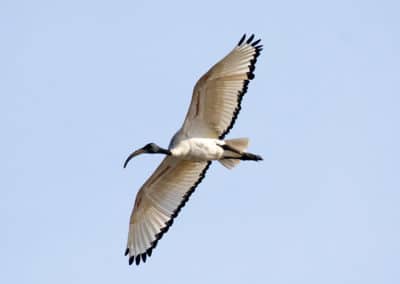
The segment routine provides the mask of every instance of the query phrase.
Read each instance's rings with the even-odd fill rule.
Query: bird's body
[[[173,148],[169,149],[171,153],[171,156],[175,157],[179,159],[197,162],[212,161],[216,160],[221,161],[230,159],[247,160],[242,154],[251,154],[249,153],[244,153],[243,150],[247,148],[248,142],[248,138],[241,138],[229,140],[222,140],[210,138],[190,138],[178,142]],[[233,146],[233,141],[235,141],[242,144],[242,146],[239,145]],[[261,160],[261,157],[257,156],[254,160]]]
[[[224,141],[216,139],[210,138],[190,138],[178,142],[171,150],[172,156],[185,160],[198,161],[205,161],[218,160],[223,157],[224,150],[222,147],[225,143]]]
[[[171,149],[170,150],[173,156],[184,160],[199,161],[197,162],[204,161],[218,160],[222,158],[224,150],[221,146],[225,143],[221,140],[209,138],[190,138],[178,142],[176,146]]]
[[[262,161],[261,156],[245,152],[249,142],[247,138],[224,139],[225,135],[229,132],[233,125],[241,108],[241,100],[247,89],[249,81],[254,78],[255,62],[263,47],[259,44],[260,40],[253,41],[254,34],[246,40],[245,34],[234,49],[224,58],[203,75],[195,86],[190,106],[183,125],[171,140],[167,150],[153,143],[148,144],[132,153],[125,162],[124,168],[133,157],[143,153],[156,153],[165,154],[166,156],[159,166],[144,184],[137,194],[130,220],[127,248],[125,254],[129,256],[129,264],[144,262],[165,232],[169,229],[173,221],[203,178],[212,161],[218,161],[227,168],[231,169],[242,160]]]

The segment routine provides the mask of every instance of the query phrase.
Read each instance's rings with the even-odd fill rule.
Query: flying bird
[[[194,88],[190,105],[186,117],[182,126],[172,138],[167,149],[159,146],[154,143],[150,143],[130,154],[124,164],[124,169],[132,158],[144,153],[157,153],[167,155],[159,166],[138,191],[130,219],[127,246],[125,254],[129,256],[129,264],[144,262],[150,257],[159,240],[168,230],[180,211],[203,178],[212,161],[216,160],[230,170],[242,160],[260,161],[263,157],[245,151],[250,141],[246,138],[223,140],[233,126],[241,108],[241,101],[247,90],[249,81],[254,78],[255,63],[262,49],[261,40],[254,40],[254,34],[247,38],[245,33],[235,48],[199,79]]]

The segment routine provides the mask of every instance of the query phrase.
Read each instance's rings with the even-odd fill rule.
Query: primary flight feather
[[[153,143],[148,144],[129,155],[124,164],[124,168],[132,158],[143,153],[159,153],[167,155],[159,166],[139,190],[130,219],[128,239],[125,255],[129,255],[129,264],[145,262],[147,257],[151,255],[158,241],[171,226],[173,221],[203,178],[212,161],[217,160],[226,167],[231,169],[242,160],[250,160],[257,161],[262,160],[261,156],[245,152],[248,145],[248,138],[243,138],[223,140],[232,127],[241,108],[242,97],[246,93],[249,81],[254,78],[255,63],[262,49],[260,40],[254,40],[254,34],[247,38],[243,35],[236,47],[226,56],[201,77],[194,87],[191,103],[182,127],[178,131],[171,140],[167,150]]]

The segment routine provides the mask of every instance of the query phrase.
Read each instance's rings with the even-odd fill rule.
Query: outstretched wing
[[[247,39],[245,34],[236,46],[228,55],[215,65],[205,74],[200,79],[195,85],[190,106],[181,130],[186,137],[206,137],[223,139],[233,126],[241,107],[241,101],[244,94],[246,93],[249,81],[253,79],[256,60],[262,50],[262,46],[259,40],[254,41],[254,34]]]
[[[180,210],[185,204],[203,178],[211,162],[197,162],[181,160],[168,155],[140,189],[136,197],[134,208],[132,212],[130,220],[128,240],[125,255],[129,255],[129,265],[135,261],[137,265],[142,261],[146,262],[146,256],[151,256],[152,250],[156,246],[158,241],[173,223],[173,219],[177,216]]]

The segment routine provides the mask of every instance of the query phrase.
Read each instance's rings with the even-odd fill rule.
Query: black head
[[[142,148],[143,149],[145,153],[159,153],[157,152],[161,149],[160,148],[157,144],[153,143],[149,143]]]
[[[168,150],[160,147],[156,144],[154,143],[150,143],[148,144],[147,144],[143,147],[135,151],[129,155],[124,164],[124,168],[126,167],[128,163],[132,158],[141,154],[146,153],[152,154],[157,153],[169,155],[171,155],[171,152]]]

